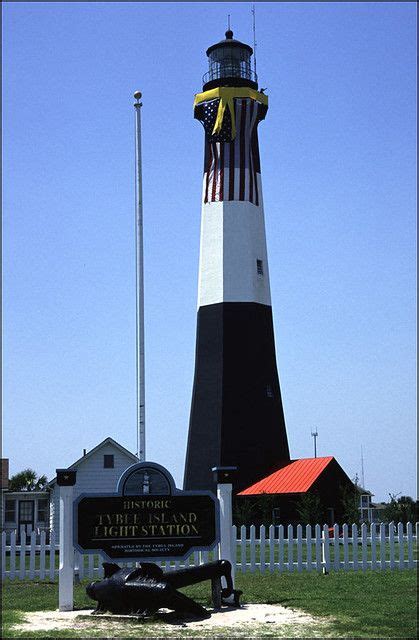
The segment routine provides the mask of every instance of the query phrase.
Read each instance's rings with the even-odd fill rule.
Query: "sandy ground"
[[[176,617],[173,612],[164,612],[159,614],[160,620],[165,624],[165,628],[173,632],[176,627],[181,627],[197,631],[210,632],[213,628],[227,627],[233,630],[235,626],[243,628],[249,627],[249,632],[252,626],[263,624],[276,625],[305,625],[321,622],[302,611],[286,608],[279,605],[247,604],[238,609],[231,607],[224,607],[219,611],[210,610],[211,617],[204,620],[184,621]],[[14,626],[14,630],[25,631],[46,631],[54,629],[72,629],[82,632],[82,630],[93,626],[97,628],[102,625],[118,623],[120,630],[123,619],[136,620],[134,616],[120,616],[102,615],[89,617],[92,611],[87,609],[67,612],[52,611],[32,612],[25,614],[25,623]]]

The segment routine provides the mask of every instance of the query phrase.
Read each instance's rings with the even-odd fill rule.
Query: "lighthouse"
[[[202,201],[195,369],[183,488],[190,490],[214,489],[212,467],[237,467],[234,482],[234,492],[239,491],[288,463],[290,459],[276,359],[265,229],[258,137],[258,124],[265,119],[268,108],[268,96],[258,89],[257,77],[251,66],[252,47],[233,38],[233,33],[229,28],[224,39],[208,48],[209,71],[203,76],[203,91],[195,96],[193,116],[203,124],[205,139]]]

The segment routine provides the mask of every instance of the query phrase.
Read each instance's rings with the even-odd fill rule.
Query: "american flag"
[[[260,163],[257,132],[257,123],[266,116],[267,106],[252,99],[234,98],[234,107],[236,135],[232,140],[231,115],[229,109],[225,109],[221,130],[216,134],[212,134],[218,111],[219,99],[215,99],[198,104],[195,108],[195,117],[202,122],[205,130],[204,191],[204,203],[231,200],[249,201],[258,206],[260,198]]]

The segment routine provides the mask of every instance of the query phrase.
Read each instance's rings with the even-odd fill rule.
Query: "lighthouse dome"
[[[229,29],[225,34],[225,39],[209,47],[206,52],[209,62],[209,71],[203,77],[203,91],[220,86],[247,86],[258,89],[256,74],[252,71],[250,59],[253,52],[252,47],[233,38],[233,32]]]

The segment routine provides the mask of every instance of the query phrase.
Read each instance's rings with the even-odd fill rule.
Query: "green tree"
[[[275,507],[277,496],[274,494],[263,493],[259,495],[250,497],[236,497],[235,500],[233,510],[233,520],[237,527],[243,524],[263,524],[267,526],[271,525],[273,521],[273,508]]]
[[[296,510],[300,520],[301,524],[309,524],[313,525],[317,524],[321,524],[324,516],[322,504],[320,498],[316,493],[306,493],[302,494],[296,503]]]
[[[261,518],[262,523],[266,526],[272,525],[273,519],[273,510],[277,501],[277,496],[274,494],[262,493],[258,499],[258,503],[257,503]]]
[[[389,494],[390,500],[383,511],[383,516],[386,521],[400,522],[406,523],[409,522],[415,522],[417,518],[417,505],[411,496],[398,496],[393,494]]]
[[[359,524],[360,516],[359,505],[360,507],[360,496],[359,492],[356,488],[352,489],[347,487],[343,487],[340,492],[341,496],[342,515],[342,519],[344,523],[351,524]]]
[[[14,475],[10,478],[8,488],[12,491],[40,491],[44,490],[47,484],[47,477],[44,475],[38,476],[36,472],[32,469],[28,468]]]
[[[235,525],[238,526],[251,524],[256,512],[256,507],[252,500],[248,497],[236,497],[234,501],[233,514],[233,520]]]

